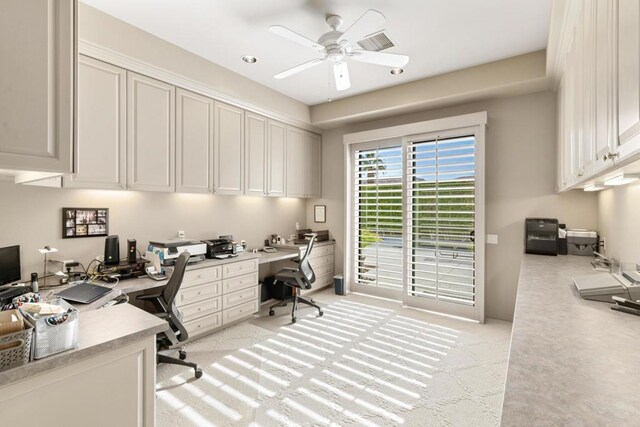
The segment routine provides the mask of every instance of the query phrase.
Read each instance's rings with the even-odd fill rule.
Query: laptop
[[[112,289],[102,286],[97,285],[91,282],[82,282],[58,293],[55,295],[68,301],[86,304],[91,303],[112,290]]]

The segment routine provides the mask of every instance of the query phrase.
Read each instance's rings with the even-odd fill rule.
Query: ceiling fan
[[[319,37],[317,42],[280,25],[269,26],[269,31],[299,44],[313,49],[319,52],[322,56],[274,75],[275,79],[282,79],[311,68],[327,61],[333,63],[333,71],[336,89],[342,91],[351,87],[346,59],[351,59],[361,62],[374,64],[397,68],[402,68],[408,63],[409,57],[405,55],[385,53],[374,51],[364,50],[356,43],[360,40],[382,31],[386,20],[382,13],[369,9],[348,28],[343,32],[339,30],[343,23],[343,19],[336,15],[329,16],[325,19],[331,30]]]

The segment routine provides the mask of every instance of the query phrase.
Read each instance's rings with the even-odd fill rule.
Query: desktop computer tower
[[[129,264],[133,264],[137,262],[137,253],[136,240],[134,239],[128,239],[127,242],[127,260]]]

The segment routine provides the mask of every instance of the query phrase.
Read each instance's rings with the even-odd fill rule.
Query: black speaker
[[[127,242],[127,257],[128,263],[133,264],[137,262],[137,253],[136,240],[134,239],[128,239]]]
[[[106,237],[105,241],[104,258],[104,265],[115,265],[119,264],[120,257],[119,248],[119,239],[118,235],[113,235]]]

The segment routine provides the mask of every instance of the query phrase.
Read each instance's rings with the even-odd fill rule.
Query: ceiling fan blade
[[[398,68],[404,67],[409,61],[409,57],[405,55],[360,50],[352,51],[349,56],[353,59],[362,62],[369,63],[391,67]]]
[[[279,25],[274,25],[269,27],[269,31],[273,33],[297,43],[303,46],[312,48],[321,51],[325,50],[323,46],[312,40],[289,29]]]
[[[351,87],[349,76],[347,63],[342,61],[334,64],[333,69],[336,88],[339,91],[345,90]]]
[[[323,62],[323,59],[317,58],[299,65],[274,75],[274,78],[278,79],[282,79],[300,72],[310,68],[319,64]]]
[[[375,10],[369,9],[345,31],[338,39],[338,43],[345,40],[355,43],[360,40],[371,34],[381,31],[386,23],[386,19],[383,14]]]

